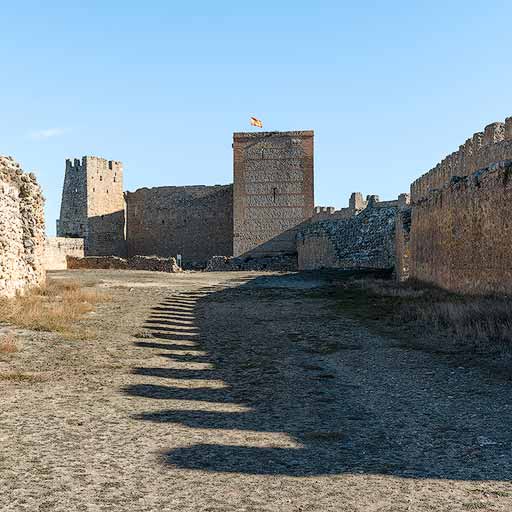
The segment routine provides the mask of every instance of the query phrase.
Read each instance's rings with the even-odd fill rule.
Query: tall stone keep
[[[124,256],[126,252],[125,233],[125,205],[123,191],[123,170],[122,163],[93,156],[85,156],[81,159],[66,160],[66,167],[62,197],[60,218],[57,222],[57,237],[75,237],[84,238],[85,255],[113,255]]]
[[[296,253],[296,231],[298,226],[312,215],[314,206],[313,173],[314,131],[291,131],[289,132],[264,132],[234,133],[233,139],[234,165],[234,208],[233,212],[234,226],[234,255],[270,256]]]

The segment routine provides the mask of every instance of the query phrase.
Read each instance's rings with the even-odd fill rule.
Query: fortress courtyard
[[[5,511],[259,511],[436,511],[469,510],[508,511],[512,509],[510,435],[512,397],[510,380],[498,361],[465,345],[436,340],[431,331],[409,337],[391,322],[384,330],[384,304],[364,303],[356,290],[344,289],[345,277],[340,272],[278,273],[233,272],[164,274],[157,272],[97,270],[49,272],[52,281],[78,280],[85,289],[109,294],[111,300],[100,304],[79,323],[96,339],[61,339],[57,334],[16,330],[20,352],[0,355],[0,372],[11,371],[12,379],[2,381],[2,412],[0,416],[0,510]]]

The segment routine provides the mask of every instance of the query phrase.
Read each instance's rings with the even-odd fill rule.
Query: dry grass
[[[10,371],[8,372],[0,372],[0,381],[23,382],[32,383],[41,382],[45,380],[41,375],[30,373],[26,373],[19,371]]]
[[[15,338],[13,335],[9,334],[2,337],[0,337],[0,353],[2,353],[6,354],[18,352],[19,348]]]
[[[71,336],[75,336],[78,330],[76,324],[88,313],[94,310],[96,304],[110,300],[110,296],[89,288],[83,289],[77,281],[63,280],[55,281],[49,280],[45,286],[35,288],[26,293],[15,298],[0,301],[0,321],[30,330],[56,332]]]
[[[473,346],[483,350],[492,349],[508,352],[512,351],[512,298],[502,297],[483,297],[458,295],[441,289],[414,282],[399,285],[391,279],[379,279],[370,277],[349,275],[347,278],[335,280],[329,294],[334,296],[340,311],[364,323],[381,334],[388,334],[392,336],[402,335],[406,338],[436,335],[447,336],[463,345]]]

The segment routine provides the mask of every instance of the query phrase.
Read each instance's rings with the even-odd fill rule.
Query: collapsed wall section
[[[41,190],[33,174],[25,174],[19,165],[12,158],[0,156],[0,296],[11,297],[28,287],[43,284],[45,277],[43,265],[44,245],[44,201]]]
[[[297,227],[312,215],[314,204],[313,179],[313,157],[314,135],[313,131],[292,131],[290,132],[266,132],[234,133],[233,140],[234,168],[234,192],[233,197],[234,235],[233,248],[235,256],[249,256],[262,257],[296,253],[296,241]]]
[[[300,230],[297,237],[298,263],[300,270],[310,270],[324,268],[363,269],[392,269],[395,264],[395,222],[397,206],[372,207],[371,205],[357,215],[347,219],[321,220],[304,225]]]
[[[165,257],[181,255],[183,266],[205,266],[208,259],[216,255],[229,256],[233,254],[233,185],[216,185],[214,186],[195,186],[144,188],[126,193],[127,231],[127,239],[128,255],[155,255]]]

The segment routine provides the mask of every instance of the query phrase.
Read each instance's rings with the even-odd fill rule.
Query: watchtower
[[[123,191],[123,170],[122,163],[93,156],[85,156],[81,159],[66,160],[66,167],[62,197],[60,218],[57,222],[57,236],[68,237],[79,237],[85,239],[85,255],[113,255],[124,256],[126,251],[125,242],[125,207]]]

